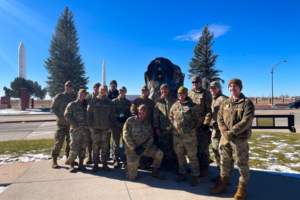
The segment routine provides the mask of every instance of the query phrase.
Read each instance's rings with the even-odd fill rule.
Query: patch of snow
[[[268,159],[265,158],[253,157],[249,157],[249,159],[255,160],[268,161],[271,159],[267,158]]]
[[[50,112],[41,112],[41,110],[39,109],[27,109],[26,111],[22,111],[18,109],[1,109],[0,111],[0,115],[14,115],[29,114],[50,114]]]
[[[273,153],[280,153],[280,150],[276,149],[275,149],[269,152]]]
[[[272,165],[267,168],[272,171],[273,171],[277,170],[281,172],[293,173],[294,174],[300,174],[299,172],[295,171],[288,167],[280,165]]]
[[[290,163],[289,166],[292,167],[300,167],[300,163]]]
[[[260,134],[260,138],[265,138],[278,137],[276,136],[270,135],[266,135],[262,134],[261,136]]]
[[[47,160],[51,159],[51,157],[50,155],[38,154],[25,154],[25,155],[18,157],[11,155],[0,155],[0,164],[16,163],[25,162],[33,162],[43,160]]]
[[[269,170],[259,169],[255,168],[251,168],[251,170],[260,171],[273,174],[275,175],[279,175],[287,177],[291,177],[295,178],[300,179],[300,173],[298,172],[292,173],[294,172],[290,172],[284,173],[286,172],[280,172]]]
[[[5,191],[8,187],[9,186],[4,187],[6,186],[0,186],[0,194]]]

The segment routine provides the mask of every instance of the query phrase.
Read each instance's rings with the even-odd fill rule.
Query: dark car
[[[298,109],[300,106],[300,100],[296,100],[296,101],[288,104],[288,106],[290,109],[294,108]]]

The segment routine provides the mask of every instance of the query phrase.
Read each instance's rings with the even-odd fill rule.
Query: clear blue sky
[[[10,82],[18,75],[18,48],[20,41],[24,42],[27,53],[27,78],[38,82],[45,87],[48,74],[44,67],[44,60],[49,56],[48,49],[57,20],[67,5],[75,15],[75,21],[79,36],[80,52],[85,63],[87,74],[90,78],[89,88],[91,92],[93,83],[102,81],[101,75],[102,61],[105,60],[107,69],[107,82],[115,78],[118,82],[118,86],[125,85],[128,90],[128,94],[139,94],[140,88],[144,83],[143,75],[149,63],[157,57],[164,57],[169,59],[175,64],[179,65],[187,78],[190,60],[193,56],[193,48],[203,28],[207,23],[216,34],[214,49],[216,54],[220,55],[216,63],[216,68],[223,70],[221,77],[225,80],[224,93],[228,95],[227,84],[231,78],[240,78],[243,82],[244,87],[242,92],[247,96],[271,96],[271,68],[280,61],[288,60],[277,67],[274,74],[274,96],[285,94],[292,95],[300,95],[299,85],[300,65],[300,5],[299,1],[281,0],[267,0],[205,1],[199,0],[187,1],[125,1],[121,0],[113,1],[80,1],[70,0],[66,1],[58,0],[45,1],[35,0],[0,0],[0,96],[4,96],[3,86],[10,86]],[[184,85],[191,89],[191,80],[186,78]]]

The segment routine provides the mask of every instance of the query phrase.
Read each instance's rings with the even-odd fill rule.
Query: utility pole
[[[277,66],[284,62],[287,62],[287,60],[283,60],[285,61],[282,61],[278,63],[273,67],[271,72],[272,86],[272,108],[274,104],[273,103],[273,73]]]

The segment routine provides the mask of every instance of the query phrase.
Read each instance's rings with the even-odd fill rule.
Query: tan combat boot
[[[57,157],[53,157],[51,162],[52,168],[58,168],[57,159]]]
[[[101,162],[104,163],[102,165],[104,170],[108,172],[108,171],[112,171],[111,170],[107,165],[107,161],[106,160]]]
[[[180,175],[176,180],[176,182],[182,182],[186,180],[187,180],[187,178],[186,173],[181,173]]]
[[[218,182],[222,179],[220,178],[222,177],[218,176],[213,178],[210,180],[213,182]]]
[[[239,182],[238,188],[236,194],[234,195],[234,199],[237,200],[244,200],[246,198],[247,194],[246,187],[246,183]]]
[[[85,162],[85,164],[93,164],[92,153],[92,151],[90,150],[88,150],[88,157]]]
[[[197,186],[200,182],[198,178],[198,176],[192,176],[192,180],[191,185],[193,186]]]
[[[115,167],[113,168],[118,168],[120,163],[119,164],[119,159],[117,158],[115,158],[115,162],[113,166]]]
[[[151,176],[161,180],[164,180],[165,178],[166,177],[158,172],[158,167],[153,167],[152,173]]]
[[[209,175],[209,170],[208,169],[206,170],[200,170],[200,176],[198,177],[204,177]]]
[[[94,165],[91,171],[93,172],[97,172],[99,168],[98,163],[98,161],[94,161]]]
[[[86,169],[83,164],[83,160],[85,159],[79,159],[79,164],[78,169],[82,171],[85,171]]]
[[[227,193],[227,183],[228,181],[222,178],[221,179],[219,183],[218,181],[218,185],[215,187],[210,189],[210,193],[214,194]]]
[[[69,166],[69,172],[71,173],[75,172],[74,165],[74,163],[72,161]]]

